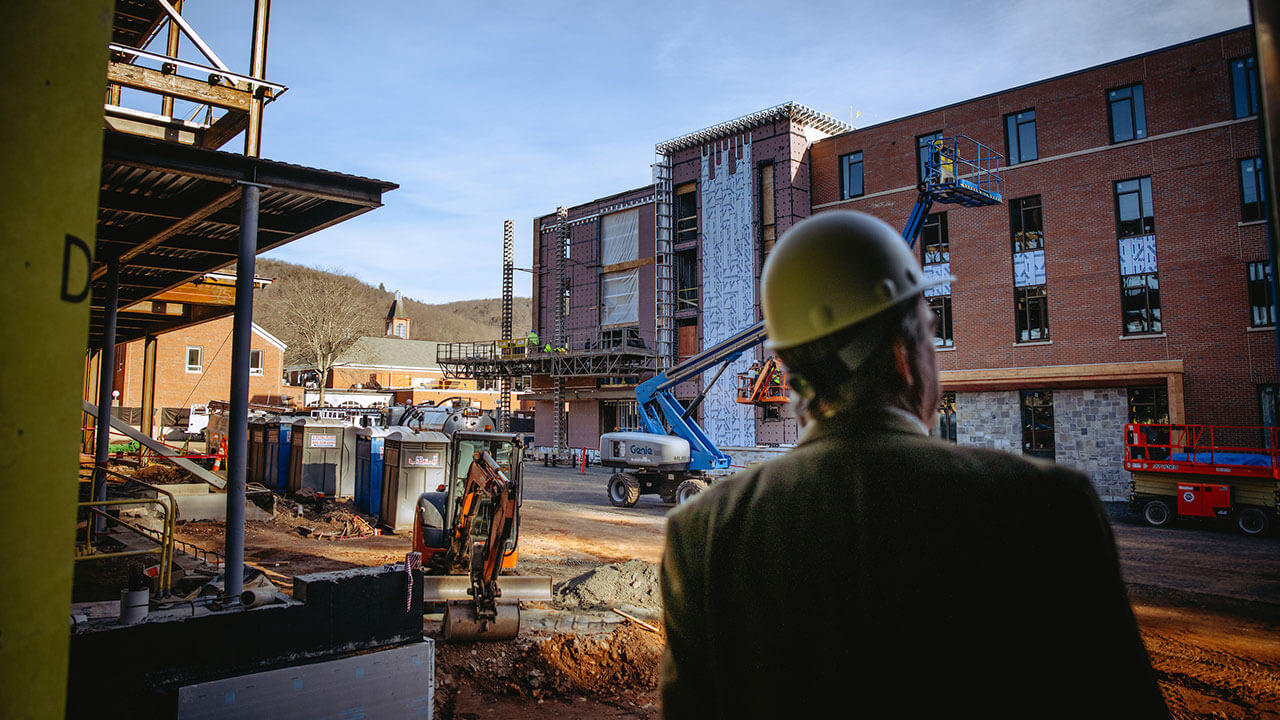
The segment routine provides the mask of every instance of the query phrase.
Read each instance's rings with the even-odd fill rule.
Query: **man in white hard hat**
[[[1087,478],[1064,467],[986,449],[964,448],[928,437],[941,396],[933,346],[935,318],[921,292],[950,278],[926,278],[895,229],[866,214],[839,211],[807,218],[786,233],[765,264],[761,286],[768,345],[787,366],[805,428],[799,444],[786,455],[720,482],[669,515],[662,581],[667,647],[662,666],[662,703],[665,717],[789,717],[800,715],[891,717],[1167,717],[1167,711],[1129,605],[1106,516]]]

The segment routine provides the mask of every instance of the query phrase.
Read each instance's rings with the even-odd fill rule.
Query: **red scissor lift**
[[[1243,533],[1252,535],[1261,534],[1280,516],[1280,429],[1273,427],[1225,426],[1181,424],[1131,424],[1125,428],[1125,468],[1132,473],[1130,503],[1153,526],[1166,526],[1176,517],[1231,519]]]

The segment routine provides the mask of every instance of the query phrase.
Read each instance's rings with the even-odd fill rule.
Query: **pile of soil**
[[[601,704],[629,711],[641,717],[658,717],[657,687],[658,669],[665,640],[662,635],[626,622],[607,634],[578,635],[558,634],[547,636],[523,635],[508,643],[451,644],[437,641],[436,708],[439,719],[470,717],[479,705],[493,705],[478,702],[478,696],[511,698],[527,703],[530,699],[542,703],[590,697],[594,704]],[[547,716],[564,716],[562,712],[549,712]]]
[[[661,614],[661,598],[658,568],[656,564],[639,560],[630,560],[622,563],[600,566],[556,586],[553,595],[556,604],[562,607],[596,610],[625,609],[629,608],[650,616]]]

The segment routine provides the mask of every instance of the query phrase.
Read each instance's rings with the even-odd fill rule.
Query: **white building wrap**
[[[755,239],[753,231],[753,167],[750,139],[738,137],[704,146],[701,160],[702,222],[702,349],[706,349],[754,323],[754,287]],[[703,427],[718,446],[751,446],[756,444],[753,407],[734,401],[735,374],[748,370],[753,353],[746,353],[724,372],[715,388],[708,392],[703,404]],[[711,381],[715,372],[704,373],[704,384]]]

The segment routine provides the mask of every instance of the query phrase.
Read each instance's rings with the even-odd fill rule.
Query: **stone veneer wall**
[[[1123,429],[1128,417],[1127,391],[1123,388],[1102,388],[1098,389],[1057,389],[1053,390],[1055,429],[1056,462],[1078,469],[1090,477],[1100,497],[1111,500],[1122,500],[1128,497],[1129,473],[1123,469]]]
[[[1123,468],[1123,426],[1128,417],[1126,391],[1122,388],[1096,389],[1053,389],[1056,462],[1083,472],[1090,477],[1099,496],[1105,500],[1127,500],[1129,476]],[[957,393],[957,444],[991,448],[1021,454],[1021,413],[1018,391]]]

